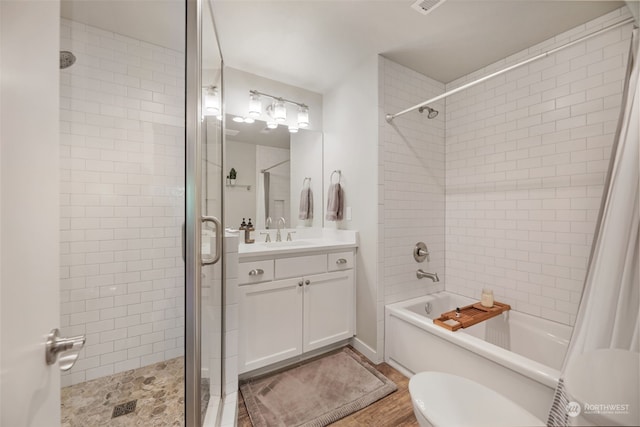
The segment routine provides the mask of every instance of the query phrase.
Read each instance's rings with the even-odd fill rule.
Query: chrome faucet
[[[272,224],[272,220],[270,216],[266,218],[265,223],[265,229],[270,229]]]
[[[439,278],[437,273],[432,273],[426,272],[421,269],[417,269],[416,276],[418,279],[427,278],[431,279],[434,282],[439,282]]]
[[[280,217],[277,222],[277,229],[276,238],[276,242],[280,242],[282,241],[281,232],[282,229],[285,228],[286,224],[286,219],[285,221],[284,217]],[[282,227],[281,225],[282,223]]]

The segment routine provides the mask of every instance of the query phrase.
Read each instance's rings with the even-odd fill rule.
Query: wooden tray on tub
[[[443,313],[440,317],[433,320],[435,324],[452,331],[455,331],[461,328],[466,328],[499,315],[504,312],[510,310],[510,305],[498,302],[494,302],[493,307],[488,308],[483,306],[482,306],[480,302],[460,308],[460,317],[456,317],[456,310]],[[446,323],[450,320],[457,322],[457,323],[450,322]]]

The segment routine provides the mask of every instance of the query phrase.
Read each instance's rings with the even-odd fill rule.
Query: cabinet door
[[[243,373],[301,354],[302,350],[302,301],[303,287],[299,285],[302,279],[297,278],[239,287],[240,298],[239,307],[239,372]]]
[[[347,270],[333,273],[329,273],[305,277],[304,296],[303,349],[304,353],[338,341],[352,337],[354,329],[354,281],[353,270]]]

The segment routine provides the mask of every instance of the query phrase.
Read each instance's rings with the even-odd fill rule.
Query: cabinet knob
[[[248,272],[249,276],[254,276],[261,275],[265,272],[264,271],[263,269],[254,269]]]
[[[340,265],[348,263],[347,262],[347,260],[343,258],[340,258],[336,260],[336,264]]]
[[[303,281],[302,280],[298,282],[298,286],[301,286],[299,287],[303,286]]]
[[[305,284],[308,285],[311,283],[310,280],[306,279],[308,280],[305,280]]]

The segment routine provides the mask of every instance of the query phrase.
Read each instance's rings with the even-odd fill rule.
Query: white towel
[[[313,219],[313,195],[312,191],[310,187],[307,187],[302,189],[300,196],[299,217],[300,220],[308,220]]]
[[[328,191],[328,195],[327,210],[325,218],[329,221],[338,221],[343,219],[344,203],[344,193],[340,184],[336,183],[337,184],[331,184]]]

